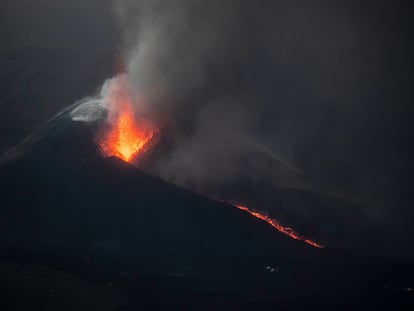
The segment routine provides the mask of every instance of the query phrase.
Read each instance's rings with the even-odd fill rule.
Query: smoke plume
[[[174,136],[168,150],[149,170],[172,182],[216,198],[251,201],[259,208],[271,210],[274,198],[285,203],[275,211],[279,217],[301,224],[310,223],[317,227],[315,235],[340,231],[337,218],[359,219],[360,223],[352,223],[352,236],[345,242],[346,246],[366,248],[368,239],[374,251],[398,248],[391,240],[406,231],[400,217],[402,211],[393,207],[401,201],[401,179],[408,160],[399,151],[401,147],[401,128],[388,129],[382,126],[403,115],[402,111],[392,118],[389,113],[391,103],[397,99],[397,83],[390,78],[390,68],[396,52],[390,48],[394,35],[400,31],[394,26],[393,13],[376,1],[376,14],[372,14],[371,6],[354,1],[340,1],[334,5],[329,1],[240,1],[195,1],[125,0],[116,2],[116,11],[123,34],[126,71],[133,90],[148,106],[154,120],[167,125],[165,130]],[[341,205],[332,199],[352,201],[352,207],[341,207],[322,212],[292,199],[280,197],[277,191],[282,188],[315,191],[331,197],[318,205]],[[382,228],[399,226],[400,230],[388,232],[389,244],[366,233],[368,223]],[[390,31],[380,36],[375,35],[385,27]]]

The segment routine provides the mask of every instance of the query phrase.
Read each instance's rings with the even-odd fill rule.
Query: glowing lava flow
[[[294,239],[302,241],[312,246],[319,248],[323,248],[324,247],[320,244],[316,242],[309,239],[305,238],[300,235],[293,229],[289,227],[283,226],[276,221],[276,220],[258,212],[250,210],[248,207],[240,205],[233,205],[238,208],[240,208],[239,209],[247,212],[253,216],[266,222],[279,231]]]
[[[146,150],[146,145],[150,142],[154,135],[154,131],[148,120],[143,117],[136,117],[132,99],[129,93],[128,84],[125,77],[119,77],[111,83],[108,96],[109,104],[109,128],[104,132],[99,141],[99,145],[103,153],[107,156],[116,156],[128,162],[132,161],[141,153]]]
[[[142,114],[136,116],[136,111],[139,107],[138,103],[133,104],[128,85],[128,82],[125,75],[120,75],[110,81],[109,89],[106,95],[108,103],[108,108],[109,114],[107,119],[109,127],[104,130],[98,142],[103,153],[107,156],[116,156],[128,162],[132,162],[147,149],[148,145],[151,141],[157,132],[152,123]],[[279,231],[294,239],[302,241],[314,247],[323,248],[323,246],[309,239],[305,238],[289,227],[283,226],[273,219],[256,211],[251,210],[247,207],[242,205],[233,205],[236,207],[247,212],[253,216],[266,222]]]

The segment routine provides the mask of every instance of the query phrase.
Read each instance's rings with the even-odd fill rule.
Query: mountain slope
[[[10,267],[9,261],[24,263],[36,270],[38,264],[74,274],[102,283],[110,282],[127,297],[129,310],[172,307],[178,309],[217,309],[219,305],[224,309],[269,310],[287,303],[293,308],[302,309],[303,305],[292,299],[292,295],[311,298],[316,307],[323,305],[328,308],[344,300],[350,304],[359,303],[354,293],[366,295],[375,289],[374,297],[392,300],[394,293],[414,284],[412,263],[398,262],[398,269],[393,261],[357,257],[343,251],[315,248],[281,234],[266,223],[230,205],[208,199],[149,175],[116,158],[103,158],[96,149],[91,129],[98,124],[73,123],[63,114],[41,132],[20,152],[8,157],[0,166],[0,238],[1,262]],[[333,300],[319,299],[327,290],[335,293]],[[28,279],[16,273],[16,279],[27,288]],[[43,277],[33,271],[32,277],[43,282]],[[9,280],[4,279],[0,285],[9,288]],[[384,294],[384,288],[391,285],[391,289]]]

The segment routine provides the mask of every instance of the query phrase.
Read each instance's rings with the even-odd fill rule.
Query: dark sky
[[[223,1],[178,1],[170,4],[166,1],[118,1],[117,11],[112,1],[94,0],[81,1],[25,0],[20,1],[2,0],[0,4],[0,34],[2,41],[0,48],[0,152],[20,141],[60,109],[87,95],[93,94],[106,78],[111,77],[119,53],[127,56],[127,62],[144,65],[144,79],[131,68],[137,84],[161,89],[175,115],[178,130],[186,134],[192,130],[204,137],[209,128],[219,128],[224,123],[248,135],[322,184],[333,186],[362,198],[366,203],[365,214],[391,232],[387,246],[390,251],[413,254],[414,250],[408,248],[414,238],[414,212],[412,195],[413,151],[411,145],[414,126],[411,121],[413,112],[412,79],[413,66],[412,11],[408,1]],[[150,57],[134,56],[141,39],[153,31],[161,42],[149,43]],[[213,156],[207,142],[201,153]],[[215,168],[222,172],[222,164]]]
[[[0,46],[0,150],[3,151],[9,146],[17,143],[39,126],[55,113],[81,97],[93,92],[113,70],[113,55],[119,46],[119,34],[115,24],[114,14],[109,1],[62,1],[58,3],[50,0],[20,1],[18,2],[6,0],[0,2],[0,35],[2,42]]]

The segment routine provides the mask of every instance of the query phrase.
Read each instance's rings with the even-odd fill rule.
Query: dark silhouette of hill
[[[0,170],[0,204],[1,288],[8,289],[5,297],[0,300],[6,310],[10,306],[24,310],[31,307],[58,310],[70,308],[66,302],[49,304],[56,289],[62,295],[80,301],[76,306],[80,311],[92,308],[103,310],[96,302],[101,295],[114,297],[110,305],[114,308],[123,306],[121,310],[153,310],[163,308],[175,310],[269,310],[282,307],[300,310],[307,307],[323,309],[389,305],[396,308],[406,304],[412,307],[413,265],[409,262],[386,259],[358,257],[344,250],[318,249],[285,236],[264,222],[228,204],[211,200],[147,174],[135,167],[116,158],[102,158],[93,141],[93,128],[99,124],[74,123],[64,112],[52,120],[45,127],[3,158]],[[93,297],[69,289],[77,286],[75,280],[80,280],[86,291],[94,287]],[[48,284],[52,292],[42,291],[37,294],[33,284]],[[54,274],[52,283],[46,273],[39,273],[39,269]],[[25,273],[17,272],[23,266]]]

